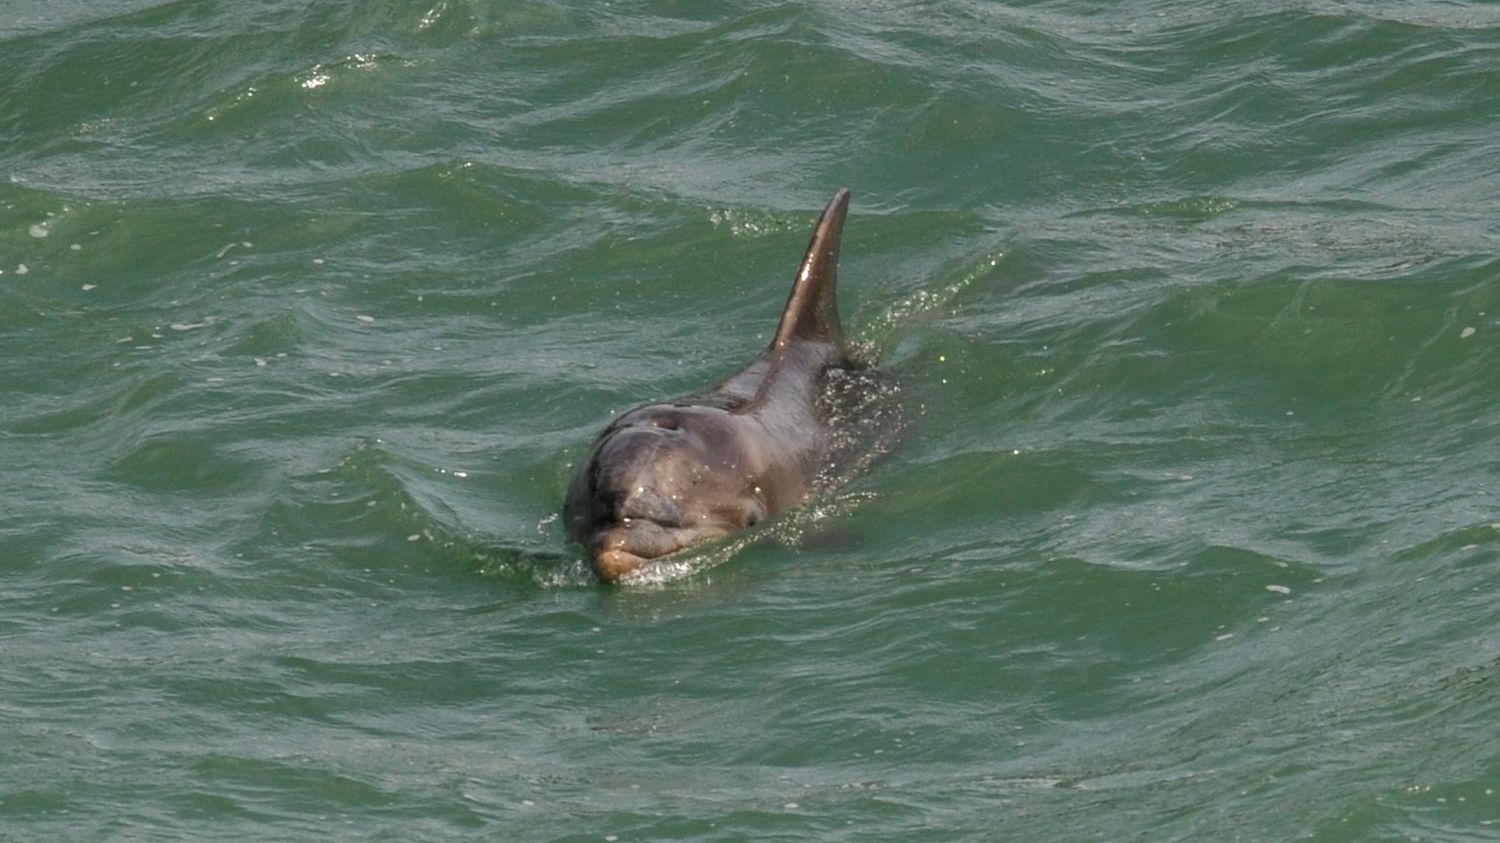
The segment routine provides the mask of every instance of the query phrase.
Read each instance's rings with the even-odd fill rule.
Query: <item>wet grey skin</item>
[[[669,402],[646,404],[621,415],[602,431],[569,487],[563,515],[570,534],[588,549],[599,578],[611,583],[668,554],[736,532],[808,500],[831,439],[821,399],[829,370],[859,368],[845,341],[837,312],[836,289],[838,252],[850,195],[846,188],[837,192],[819,217],[771,343],[743,370],[706,393]]]

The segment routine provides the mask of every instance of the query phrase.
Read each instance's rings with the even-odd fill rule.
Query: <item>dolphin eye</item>
[[[675,415],[658,415],[652,417],[650,423],[656,427],[669,430],[678,430],[681,426],[679,417]]]

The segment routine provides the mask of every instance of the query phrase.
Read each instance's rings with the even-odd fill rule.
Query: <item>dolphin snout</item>
[[[724,535],[726,531],[719,528],[667,526],[644,518],[627,518],[600,531],[589,545],[596,573],[607,582],[614,582],[655,560],[702,541]]]
[[[598,576],[605,582],[614,582],[645,565],[649,560],[621,549],[608,549],[602,548],[594,554],[594,569]]]
[[[612,582],[646,564],[650,559],[665,555],[681,546],[671,535],[672,531],[652,521],[641,518],[627,518],[600,532],[591,547],[596,572],[602,579]]]

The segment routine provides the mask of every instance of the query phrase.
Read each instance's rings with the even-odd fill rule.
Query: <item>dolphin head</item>
[[[612,582],[658,557],[754,525],[769,512],[764,471],[765,460],[741,429],[749,420],[713,406],[658,404],[637,408],[615,420],[601,434],[588,459],[575,475],[563,510],[568,529],[588,548],[598,576]]]

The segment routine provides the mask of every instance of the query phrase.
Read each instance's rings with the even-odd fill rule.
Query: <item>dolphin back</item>
[[[813,228],[813,234],[793,282],[772,341],[745,368],[699,399],[742,413],[758,409],[777,385],[798,391],[814,387],[815,377],[828,367],[849,367],[854,360],[844,339],[844,328],[839,322],[838,289],[839,242],[844,232],[844,215],[849,211],[849,190],[845,188],[834,194]]]

